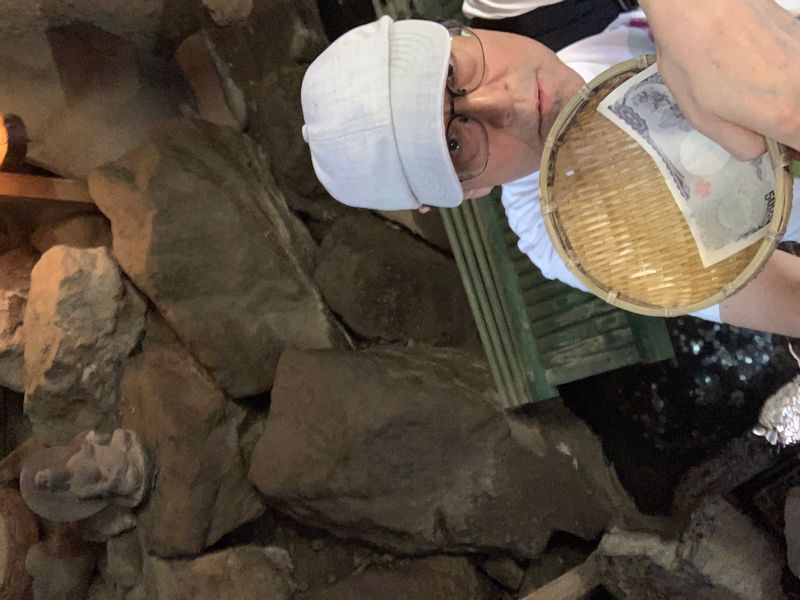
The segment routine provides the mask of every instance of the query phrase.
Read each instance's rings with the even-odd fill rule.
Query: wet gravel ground
[[[622,482],[637,501],[643,511],[654,513],[669,511],[674,488],[681,475],[691,466],[720,447],[724,442],[751,429],[766,398],[797,374],[800,369],[788,350],[789,338],[701,321],[687,316],[670,320],[668,324],[676,354],[674,360],[622,369],[559,387],[565,403],[591,426],[601,438],[609,460],[614,463]],[[800,343],[795,342],[794,347],[800,350]]]

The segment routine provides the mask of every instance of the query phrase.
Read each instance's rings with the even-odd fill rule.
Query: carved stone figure
[[[26,502],[38,514],[54,521],[74,521],[89,517],[112,503],[126,507],[134,507],[140,504],[151,485],[153,470],[145,450],[133,431],[119,429],[110,434],[89,432],[77,447],[60,447],[48,448],[33,455],[24,465],[21,480],[21,489]]]

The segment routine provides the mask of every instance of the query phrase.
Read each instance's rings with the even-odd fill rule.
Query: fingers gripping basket
[[[771,140],[766,140],[776,179],[776,199],[773,217],[765,237],[744,250],[708,268],[704,267],[687,224],[652,158],[633,139],[596,111],[599,102],[623,82],[655,62],[655,57],[644,56],[616,66],[597,77],[566,105],[554,124],[546,143],[541,168],[541,209],[550,238],[567,266],[595,295],[620,308],[649,316],[671,316],[693,312],[721,302],[744,286],[764,265],[785,231],[791,206],[793,182],[785,149]]]

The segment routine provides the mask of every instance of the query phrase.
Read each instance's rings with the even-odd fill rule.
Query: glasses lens
[[[478,176],[484,171],[488,162],[488,138],[486,130],[480,122],[466,117],[459,116],[452,120],[447,131],[447,142],[453,164],[460,181],[464,181]]]
[[[471,92],[479,87],[483,79],[485,69],[483,48],[478,36],[467,28],[460,27],[449,29],[451,40],[450,70],[448,75],[447,86],[450,91],[457,95]]]

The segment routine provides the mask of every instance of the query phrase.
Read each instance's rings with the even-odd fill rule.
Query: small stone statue
[[[30,458],[23,469],[21,484],[23,495],[31,508],[43,517],[56,521],[72,521],[86,518],[113,503],[125,507],[136,507],[141,501],[151,486],[153,471],[143,446],[133,431],[119,429],[110,434],[89,432],[77,447],[48,448],[37,453]]]
[[[138,504],[144,491],[145,459],[141,445],[133,432],[119,429],[110,435],[98,433],[93,431],[87,434],[78,451],[70,457],[64,468],[46,468],[39,471],[34,475],[34,485],[37,490],[66,491],[79,498],[88,499],[103,499],[114,498],[120,505],[133,506]]]

